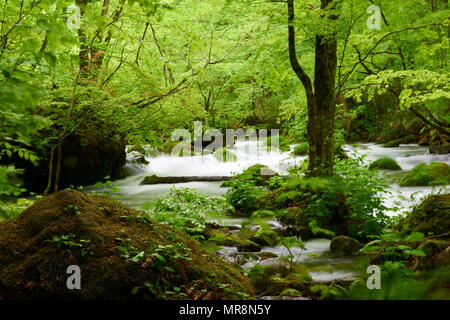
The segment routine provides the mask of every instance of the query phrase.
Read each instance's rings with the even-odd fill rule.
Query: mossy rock
[[[360,250],[363,246],[359,241],[355,239],[348,236],[338,236],[333,238],[330,244],[330,249],[331,251],[343,254],[354,254]]]
[[[258,164],[250,167],[246,169],[240,174],[235,175],[234,177],[229,180],[222,183],[221,187],[231,187],[234,183],[238,182],[251,181],[257,186],[263,186],[267,185],[267,181],[271,178],[278,175],[278,173],[272,169],[267,166]]]
[[[214,155],[217,160],[221,162],[235,162],[238,160],[236,155],[225,147],[217,150]]]
[[[369,170],[393,170],[397,171],[402,169],[398,163],[397,162],[397,161],[391,158],[381,158],[371,163]]]
[[[183,233],[155,222],[141,213],[125,206],[115,199],[103,196],[91,196],[75,191],[65,190],[37,202],[14,219],[0,223],[0,264],[2,271],[0,275],[0,300],[25,299],[159,299],[163,290],[172,291],[177,287],[186,295],[177,297],[193,299],[203,297],[195,295],[189,289],[193,283],[197,283],[197,289],[205,289],[204,297],[215,299],[236,299],[240,297],[232,292],[243,292],[251,295],[253,291],[251,284],[240,271],[231,264],[204,250],[199,243]],[[68,276],[67,268],[72,265],[77,265],[81,270],[81,290],[68,290],[66,284]],[[147,289],[137,290],[145,287],[145,282],[156,287],[163,276],[166,289],[159,289],[156,294]],[[230,290],[218,289],[220,284],[231,284]],[[153,254],[159,249],[165,259],[163,261]],[[160,269],[167,263],[168,270]],[[174,253],[178,254],[183,258],[175,258]]]
[[[382,145],[384,146],[382,147],[389,148],[396,148],[400,146],[401,142],[401,140],[400,139],[396,139],[398,140],[394,140],[386,143]]]
[[[400,184],[402,186],[425,186],[442,185],[446,185],[450,183],[450,167],[445,163],[436,162],[429,165],[425,164],[420,164],[412,169],[413,170],[401,179]]]
[[[252,241],[262,246],[274,246],[278,244],[279,240],[278,234],[275,231],[271,230],[261,230],[257,232],[249,239]]]
[[[416,232],[422,232],[425,236],[430,235],[438,235],[446,233],[450,230],[450,194],[441,194],[439,195],[431,195],[425,199],[422,203],[415,207],[411,213],[410,213],[399,223],[399,227],[404,230],[405,233]]]
[[[309,150],[309,146],[307,142],[304,142],[300,144],[296,146],[295,146],[293,151],[292,154],[296,156],[304,156],[308,154]]]
[[[213,230],[210,232],[210,236],[207,240],[214,242],[219,245],[231,247],[236,247],[239,251],[244,252],[257,252],[261,251],[261,246],[258,244],[246,238],[240,237],[238,235],[222,230]]]

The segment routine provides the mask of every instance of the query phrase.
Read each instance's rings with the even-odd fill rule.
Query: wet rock
[[[359,251],[363,246],[359,241],[355,239],[348,236],[338,236],[333,238],[330,244],[330,249],[331,251],[340,253],[345,254],[353,254]]]

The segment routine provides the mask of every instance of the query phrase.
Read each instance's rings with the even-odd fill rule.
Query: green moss
[[[218,149],[214,155],[217,160],[223,162],[236,162],[237,160],[237,156],[232,152],[225,147],[223,148]]]
[[[229,263],[214,255],[208,254],[199,243],[183,233],[144,217],[142,213],[126,207],[118,201],[102,196],[89,196],[76,191],[66,190],[36,202],[15,219],[0,223],[0,264],[2,268],[0,275],[0,299],[174,299],[185,298],[194,299],[203,298],[192,292],[205,292],[210,294],[212,299],[240,299],[239,291],[252,295],[251,285],[241,272]],[[82,269],[83,279],[82,290],[66,290],[66,268],[73,264],[78,265]],[[62,235],[71,235],[68,243],[61,242],[58,247],[59,239],[63,239]],[[66,211],[69,206],[78,208],[79,215]],[[177,287],[182,294],[169,295]],[[223,284],[227,285],[227,290],[218,289]],[[187,290],[194,285],[198,290]],[[164,258],[154,255],[159,252]],[[82,254],[88,252],[94,254]]]
[[[395,160],[391,158],[382,158],[375,161],[370,165],[369,170],[379,170],[377,169],[386,170],[402,170],[402,169],[396,161],[397,160]]]
[[[427,198],[420,204],[408,215],[402,220],[399,226],[404,229],[404,232],[420,232],[426,235],[436,235],[445,233],[450,230],[450,194],[443,194],[441,195],[432,195]]]
[[[239,251],[250,252],[257,252],[261,250],[260,245],[250,240],[243,237],[240,237],[236,235],[223,230],[213,230],[209,233],[210,237],[207,239],[220,245],[238,248]]]
[[[261,230],[251,237],[250,240],[254,242],[263,246],[274,246],[278,244],[279,240],[278,234],[274,231],[269,229],[265,230]]]
[[[400,146],[401,140],[399,139],[395,140],[394,140],[384,144],[383,147],[388,148],[396,148]]]
[[[421,164],[417,166],[409,173],[401,179],[400,184],[402,186],[426,186],[441,185],[445,185],[449,184],[450,180],[450,167],[446,163],[442,163],[436,162],[429,165]]]

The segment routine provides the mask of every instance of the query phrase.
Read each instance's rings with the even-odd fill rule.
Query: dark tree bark
[[[310,78],[298,62],[296,54],[294,18],[295,18],[294,0],[287,0],[288,10],[289,52],[291,66],[305,89],[307,98],[308,118],[307,130],[309,149],[309,175],[316,176],[324,174],[331,175],[333,171],[334,147],[334,123],[336,107],[335,87],[335,83],[337,64],[337,41],[335,35],[316,35],[315,40],[315,61],[314,82],[313,86]],[[321,0],[321,8],[324,9],[334,0]],[[334,15],[328,19],[338,19]]]

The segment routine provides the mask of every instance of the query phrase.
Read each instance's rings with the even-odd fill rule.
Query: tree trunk
[[[308,136],[311,143],[309,157],[309,170],[313,176],[322,174],[331,175],[333,171],[334,147],[334,124],[336,108],[335,99],[335,81],[337,62],[337,43],[335,38],[330,38],[326,39],[320,35],[316,36],[315,59],[314,91],[315,97],[315,102],[313,114],[312,125],[308,126]]]
[[[296,56],[295,33],[294,21],[295,15],[294,4],[294,0],[287,0],[288,10],[289,52],[291,66],[303,85],[305,89],[307,100],[308,116],[307,133],[309,148],[309,176],[316,176],[324,174],[331,175],[333,171],[334,145],[334,124],[336,107],[335,100],[335,83],[337,63],[337,41],[335,35],[328,36],[316,35],[315,58],[314,86],[312,85],[311,80],[299,63]],[[320,8],[325,9],[333,0],[322,0]],[[337,19],[336,15],[329,17],[329,19]]]

